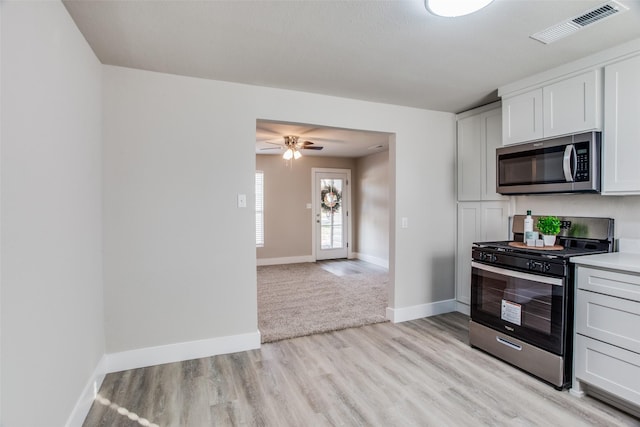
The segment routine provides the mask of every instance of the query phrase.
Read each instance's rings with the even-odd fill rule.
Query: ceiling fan
[[[283,159],[288,160],[292,158],[297,159],[301,157],[300,150],[321,150],[325,147],[317,145],[310,141],[300,141],[298,136],[288,135],[283,137],[284,141],[283,144],[268,141],[264,141],[265,143],[275,145],[276,147],[261,148],[261,150],[284,150]]]

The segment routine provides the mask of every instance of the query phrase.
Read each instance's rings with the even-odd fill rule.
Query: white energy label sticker
[[[520,326],[521,324],[521,305],[503,299],[501,306],[501,319]]]

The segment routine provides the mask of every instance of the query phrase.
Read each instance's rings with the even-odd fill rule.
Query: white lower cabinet
[[[577,266],[575,310],[574,377],[572,392],[579,394],[585,389],[590,394],[592,386],[596,394],[604,393],[606,397],[618,400],[623,407],[640,411],[640,275],[633,273],[588,267]]]
[[[456,266],[456,298],[458,302],[469,305],[471,294],[470,286],[471,282],[471,259],[472,243],[480,241],[490,241],[507,240],[509,236],[509,201],[502,202],[495,201],[491,202],[459,202],[457,216]]]
[[[576,360],[574,366],[578,380],[599,388],[604,391],[633,405],[640,405],[640,354],[581,335],[577,335],[575,345],[575,354]]]

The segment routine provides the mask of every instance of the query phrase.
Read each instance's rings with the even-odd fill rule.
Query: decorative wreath
[[[321,207],[324,212],[332,212],[339,209],[341,201],[341,192],[331,185],[328,185],[322,189],[321,194]]]

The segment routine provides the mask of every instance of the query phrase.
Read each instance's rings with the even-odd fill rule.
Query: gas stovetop
[[[577,256],[604,253],[609,252],[608,243],[587,241],[581,241],[560,239],[557,245],[550,249],[546,249],[542,247],[522,247],[521,242],[511,241],[481,242],[474,243],[474,247],[485,249],[491,249],[500,252],[519,254],[526,255],[533,258],[538,257],[551,259],[556,258],[567,258]]]
[[[561,224],[561,230],[558,236],[556,250],[534,247],[514,247],[515,242],[523,242],[524,230],[524,215],[514,215],[512,225],[513,241],[475,242],[474,247],[498,251],[506,253],[523,254],[532,257],[538,257],[552,259],[568,258],[574,256],[613,252],[614,220],[610,218],[588,217],[559,217]],[[539,216],[533,215],[535,225]]]
[[[613,248],[613,218],[561,217],[561,231],[557,238],[556,246],[548,248],[530,247],[523,245],[524,215],[516,215],[513,219],[512,229],[514,240],[508,241],[474,242],[472,250],[472,258],[474,262],[548,275],[561,276],[567,276],[570,269],[569,257],[611,252]],[[534,224],[538,218],[534,215]]]

